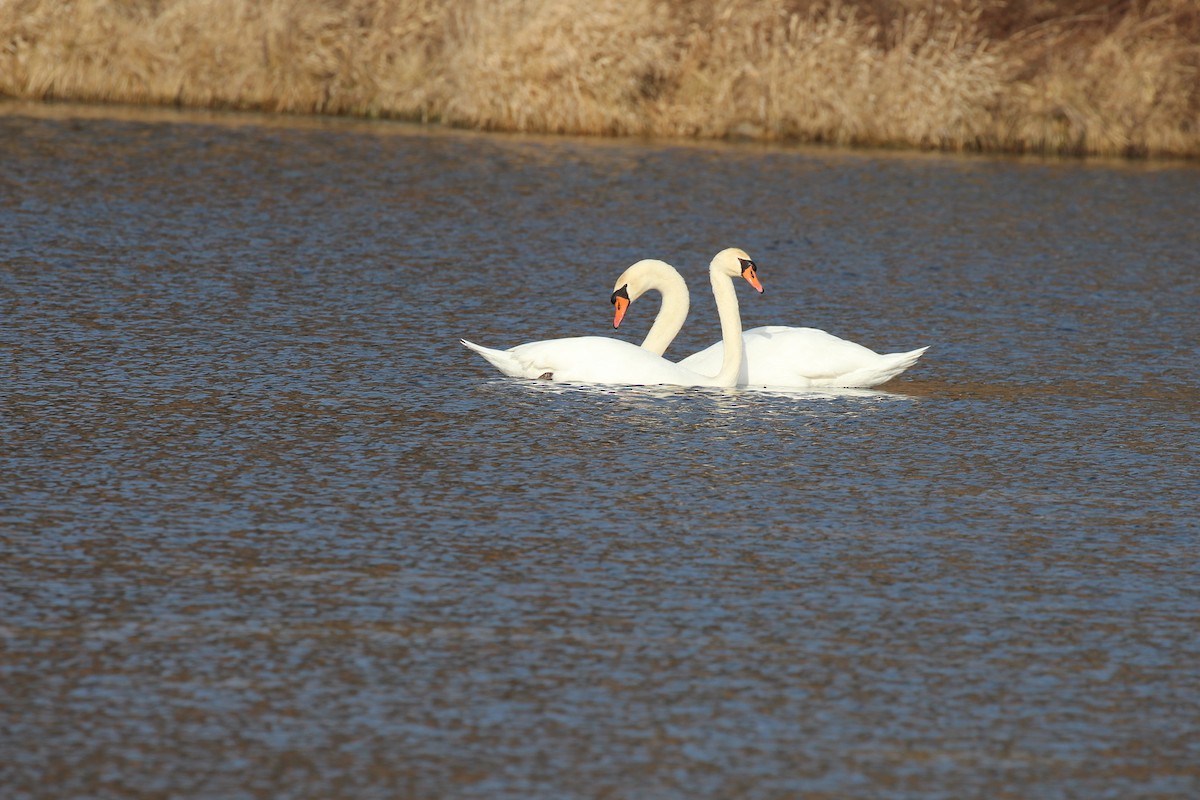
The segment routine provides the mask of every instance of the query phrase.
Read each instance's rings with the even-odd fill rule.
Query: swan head
[[[763,293],[764,289],[757,276],[757,266],[745,251],[739,248],[728,248],[719,252],[710,263],[710,271],[734,277],[741,276],[759,293]]]
[[[655,259],[644,259],[628,267],[615,282],[611,302],[615,307],[613,328],[618,328],[630,304],[648,291],[656,290],[665,295],[669,290],[672,294],[681,293],[686,302],[687,294],[686,285],[676,269],[663,261]]]

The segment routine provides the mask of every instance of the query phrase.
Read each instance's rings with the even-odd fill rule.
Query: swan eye
[[[610,299],[611,304],[616,305],[618,298],[628,301],[629,299],[627,284],[614,291]]]
[[[755,264],[752,260],[739,258],[739,262],[741,263],[742,267],[741,271],[743,274],[748,270],[752,271],[752,274],[756,272],[757,268]]]

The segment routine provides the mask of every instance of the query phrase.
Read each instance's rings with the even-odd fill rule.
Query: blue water
[[[694,797],[1193,797],[1200,793],[1200,530],[1197,501],[1200,173],[1194,165],[989,159],[738,146],[490,136],[390,124],[0,104],[0,782],[6,797],[439,798]],[[508,379],[458,344],[459,336],[497,347],[567,335],[615,335],[639,342],[657,309],[640,299],[617,335],[611,330],[611,283],[630,262],[653,256],[677,265],[693,286],[693,314],[669,356],[682,357],[719,337],[704,278],[708,259],[724,246],[744,247],[758,263],[766,294],[740,290],[744,324],[812,325],[885,352],[933,346],[911,371],[876,391],[803,393],[568,386]]]

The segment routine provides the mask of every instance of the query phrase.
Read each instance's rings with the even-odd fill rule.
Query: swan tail
[[[880,354],[870,366],[864,367],[844,375],[838,379],[820,384],[845,388],[869,388],[878,386],[898,376],[914,364],[929,347],[923,347],[915,350],[901,353]]]
[[[509,351],[493,349],[479,345],[464,339],[460,339],[461,344],[479,354],[500,371],[509,377],[526,377],[527,365]]]
[[[908,352],[886,354],[882,356],[883,362],[879,370],[879,379],[872,385],[878,385],[894,378],[902,373],[915,364],[929,347],[925,346]]]

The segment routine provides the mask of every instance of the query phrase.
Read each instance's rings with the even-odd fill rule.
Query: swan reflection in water
[[[701,388],[658,385],[648,386],[622,386],[576,383],[560,383],[538,380],[497,380],[487,383],[497,389],[515,387],[531,395],[611,401],[627,408],[654,412],[660,425],[664,414],[677,414],[700,409],[709,414],[741,414],[751,409],[757,416],[768,416],[777,413],[798,414],[853,413],[880,410],[900,404],[907,406],[923,398],[898,391],[851,388],[787,388],[771,387]]]

